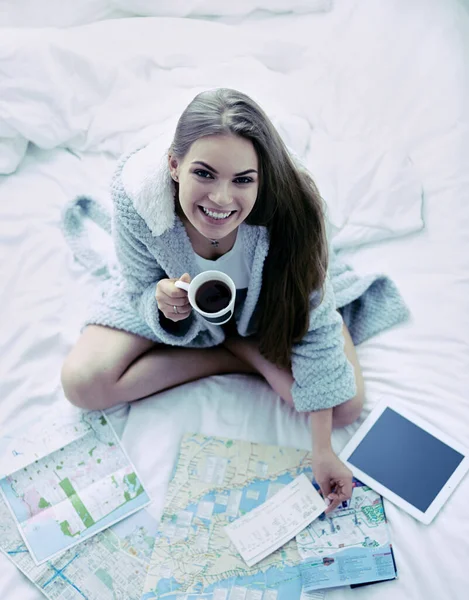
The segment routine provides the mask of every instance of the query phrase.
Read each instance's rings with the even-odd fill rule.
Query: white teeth
[[[214,212],[204,207],[202,207],[202,209],[206,215],[210,216],[211,218],[218,219],[225,219],[229,217],[232,213],[232,211],[224,213]]]

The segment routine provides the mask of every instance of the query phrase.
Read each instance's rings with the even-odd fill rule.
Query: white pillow
[[[205,20],[149,17],[107,20],[73,28],[4,29],[0,38],[0,124],[8,124],[11,133],[0,133],[0,138],[20,136],[45,149],[63,146],[78,151],[104,151],[118,155],[139,143],[144,144],[168,129],[168,122],[179,115],[196,93],[208,88],[223,86],[237,87],[251,95],[261,91],[268,101],[260,104],[271,113],[273,100],[295,112],[292,94],[285,83],[285,75],[274,70],[278,62],[287,71],[293,63],[288,57],[301,58],[301,49],[292,44],[266,45],[255,36],[239,35],[237,28]],[[291,134],[301,128],[301,123],[295,122]],[[298,145],[302,149],[305,143],[302,135]]]
[[[173,16],[177,17],[198,16],[243,16],[257,10],[262,10],[277,13],[297,13],[304,14],[314,12],[325,12],[330,10],[332,6],[332,0],[236,0],[232,1],[220,0],[113,0],[116,7],[126,11],[131,15],[146,16]]]
[[[64,27],[80,25],[106,19],[126,15],[121,11],[117,9],[113,0],[0,0],[0,27]]]

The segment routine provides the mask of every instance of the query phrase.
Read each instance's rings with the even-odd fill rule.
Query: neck
[[[217,258],[225,254],[232,249],[236,240],[237,232],[237,228],[224,238],[216,239],[207,238],[200,233],[190,222],[187,218],[181,218],[194,251],[200,256],[209,260]]]

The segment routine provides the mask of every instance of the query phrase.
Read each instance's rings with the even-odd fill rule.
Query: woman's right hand
[[[163,279],[158,282],[156,286],[155,296],[159,310],[169,319],[175,322],[186,319],[190,315],[192,308],[188,300],[188,295],[186,291],[176,287],[174,282],[178,280],[174,278],[170,279]],[[179,280],[190,283],[191,279],[190,274],[184,273]]]

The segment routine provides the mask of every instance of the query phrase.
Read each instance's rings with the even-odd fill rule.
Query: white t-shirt
[[[235,307],[237,308],[244,303],[250,278],[250,269],[245,257],[241,243],[241,236],[238,234],[232,249],[222,256],[214,260],[206,259],[195,253],[196,262],[201,271],[218,270],[229,276],[234,282],[237,290]]]

